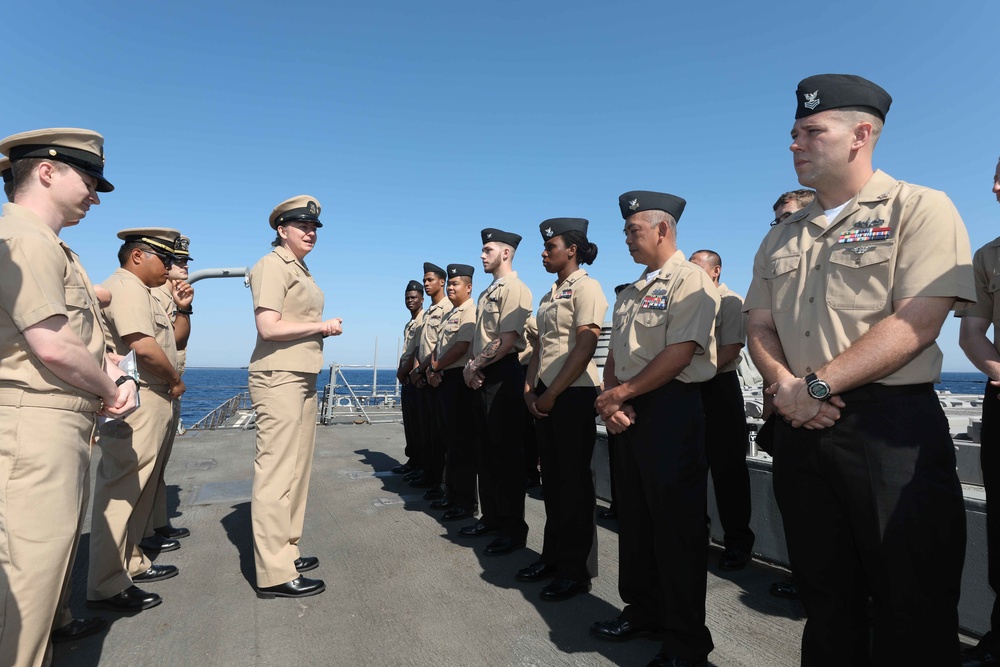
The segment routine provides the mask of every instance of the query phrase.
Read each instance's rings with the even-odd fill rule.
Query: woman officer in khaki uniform
[[[537,313],[538,347],[527,369],[524,399],[535,420],[545,493],[546,521],[542,554],[537,562],[519,571],[516,578],[523,581],[535,581],[554,576],[555,580],[541,590],[541,599],[549,601],[564,600],[591,590],[591,579],[597,575],[597,554],[594,480],[591,461],[596,435],[594,403],[600,382],[593,358],[608,305],[600,284],[579,267],[591,263],[597,257],[597,247],[586,238],[588,220],[574,218],[557,218],[544,221],[540,226],[544,247],[541,261],[548,272],[558,275],[549,293],[542,297]]]
[[[323,337],[341,334],[341,319],[322,320],[324,297],[303,260],[315,245],[321,207],[314,197],[300,195],[282,202],[270,213],[270,225],[277,233],[273,250],[252,268],[249,279],[258,336],[249,367],[249,390],[257,418],[255,469],[251,508],[258,593],[260,597],[302,597],[319,594],[326,589],[323,580],[304,578],[299,573],[318,567],[318,558],[301,556],[297,545],[302,533],[315,439],[317,407],[316,380],[322,365]]]

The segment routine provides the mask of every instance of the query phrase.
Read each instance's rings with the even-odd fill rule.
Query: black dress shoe
[[[165,538],[159,535],[155,534],[151,536],[144,538],[140,541],[138,546],[145,552],[156,553],[161,553],[173,551],[180,549],[181,545],[178,540]]]
[[[116,595],[102,600],[87,600],[87,606],[108,609],[123,613],[137,612],[157,606],[162,603],[162,598],[154,593],[148,593],[133,585]]]
[[[589,592],[592,586],[590,578],[581,580],[565,578],[557,578],[541,590],[540,597],[543,601],[560,601],[569,599],[578,594]]]
[[[84,619],[75,619],[68,624],[60,628],[53,630],[51,634],[51,641],[54,643],[60,643],[74,641],[96,634],[104,630],[108,625],[107,621],[101,617],[93,617]]]
[[[183,527],[175,527],[168,524],[168,525],[154,529],[154,532],[161,537],[174,540],[183,538],[190,535],[190,529]]]
[[[171,578],[177,576],[179,573],[178,567],[171,565],[152,564],[148,570],[137,575],[131,576],[132,582],[146,582],[144,583],[159,581]]]
[[[662,630],[655,630],[637,627],[627,620],[620,616],[610,621],[596,622],[590,627],[590,635],[603,640],[619,642],[643,637],[648,638],[657,638],[662,634]]]
[[[428,489],[423,495],[424,500],[440,500],[445,498],[445,493],[439,486]]]
[[[609,508],[602,510],[598,513],[598,518],[605,520],[616,520],[618,517],[616,508]]]
[[[498,529],[489,527],[481,521],[472,525],[463,527],[459,530],[458,534],[465,537],[477,537],[499,533]]]
[[[439,486],[439,483],[429,478],[421,476],[409,482],[409,486],[413,488],[431,488]]]
[[[692,661],[675,656],[671,654],[661,652],[656,655],[654,659],[647,664],[647,667],[704,667],[708,664],[706,658]]]
[[[744,569],[751,560],[751,556],[749,552],[738,549],[726,549],[720,558],[719,563],[719,569],[731,571]]]
[[[429,508],[433,510],[446,510],[450,509],[454,507],[454,501],[446,497],[434,501],[430,503]]]
[[[964,649],[961,654],[961,667],[982,667],[1000,665],[1000,647],[991,641],[992,635],[988,637],[986,635],[977,646]]]
[[[489,544],[484,551],[484,555],[497,556],[509,554],[526,546],[526,539],[516,540],[507,536],[500,536]]]
[[[416,468],[403,475],[403,481],[412,481],[421,477],[424,471]]]
[[[769,592],[772,596],[788,599],[799,599],[799,594],[794,581],[773,582],[769,588]]]
[[[258,588],[258,597],[266,599],[277,597],[300,598],[319,594],[325,590],[325,583],[321,580],[302,577],[298,577],[292,581],[282,584],[269,587]]]
[[[545,563],[540,560],[527,567],[518,570],[515,578],[520,581],[530,582],[539,581],[554,576],[557,568],[554,564]]]
[[[294,562],[295,568],[300,573],[316,569],[319,565],[319,558],[312,556],[299,557]]]
[[[416,469],[411,463],[408,462],[404,464],[397,465],[391,468],[391,472],[395,474],[400,474],[404,475]]]
[[[442,521],[456,521],[473,517],[473,512],[464,508],[456,506],[445,512],[442,516]]]

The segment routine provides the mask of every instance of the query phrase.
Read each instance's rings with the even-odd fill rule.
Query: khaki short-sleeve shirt
[[[599,283],[588,275],[584,269],[578,269],[563,281],[554,283],[550,291],[541,298],[537,314],[538,338],[540,350],[538,378],[549,387],[562,368],[577,341],[577,329],[582,326],[595,325],[600,329],[609,306]],[[596,365],[592,358],[583,373],[570,384],[574,387],[595,387],[601,384]]]
[[[428,307],[424,315],[420,330],[418,348],[418,361],[422,363],[430,357],[436,346],[440,331],[446,312],[446,307],[451,307],[450,301],[446,298]]]
[[[424,310],[422,309],[416,313],[416,316],[411,318],[404,327],[403,336],[403,349],[399,359],[399,363],[414,354],[419,345],[419,341],[423,320]]]
[[[837,357],[870,328],[893,313],[893,301],[916,297],[956,297],[956,310],[976,299],[969,238],[956,208],[944,193],[897,180],[878,170],[832,222],[827,220],[817,200],[770,230],[755,256],[752,281],[743,310],[769,309],[786,359],[793,374],[801,378]],[[943,358],[940,348],[934,343],[897,371],[877,381],[889,386],[934,382],[938,380]]]
[[[518,355],[518,361],[523,366],[527,366],[530,362],[534,353],[538,346],[538,329],[536,319],[534,315],[529,315],[525,322],[524,335],[525,348]]]
[[[324,296],[303,261],[297,259],[292,252],[283,246],[279,246],[262,258],[251,270],[249,278],[254,310],[264,308],[278,312],[282,320],[299,323],[321,322],[324,308]],[[265,341],[258,332],[256,343],[249,366],[250,371],[286,371],[306,373],[319,373],[323,364],[323,337],[320,333],[290,341]]]
[[[98,303],[90,280],[75,253],[31,211],[23,206],[10,203],[3,205],[0,221],[0,387],[33,392],[62,394],[93,400],[94,396],[61,380],[34,355],[23,335],[23,330],[54,316],[66,316],[69,327],[82,341],[91,356],[99,366],[104,367],[105,336]]]
[[[176,305],[173,299],[173,295],[169,280],[162,286],[150,289],[150,291],[153,297],[164,309],[169,315],[172,327],[173,327],[176,321]],[[186,363],[186,350],[176,350],[177,360],[176,370],[179,374],[183,374]]]
[[[477,304],[477,318],[476,335],[473,342],[472,357],[478,356],[491,341],[500,337],[501,333],[514,332],[518,336],[512,351],[519,353],[525,349],[524,331],[525,323],[532,310],[532,298],[530,290],[517,276],[517,272],[512,272],[495,281],[480,294]]]
[[[719,285],[720,306],[715,325],[715,334],[718,347],[735,344],[746,345],[746,316],[743,312],[743,300],[740,295],[732,291],[724,284]],[[721,373],[735,371],[739,365],[739,356],[717,372]]]
[[[1000,352],[1000,337],[996,334],[1000,326],[1000,299],[997,294],[1000,289],[1000,236],[977,250],[973,259],[973,266],[976,291],[976,303],[955,312],[956,317],[977,317],[990,321],[994,328],[994,345]]]
[[[714,325],[719,306],[718,289],[701,266],[686,261],[684,253],[679,250],[664,263],[655,279],[647,281],[645,275],[621,291],[615,305],[610,345],[614,360],[615,376],[622,383],[641,372],[666,346],[690,341],[696,343],[696,352],[691,362],[675,379],[686,383],[707,381],[716,375],[716,352]]]
[[[111,304],[102,311],[108,333],[108,345],[116,354],[125,355],[132,349],[122,338],[135,333],[153,337],[175,369],[177,365],[176,350],[172,323],[167,312],[153,296],[150,289],[134,274],[120,267],[101,284],[112,294]],[[139,362],[139,385],[163,392],[168,391],[168,383],[144,368]]]
[[[472,342],[475,333],[476,315],[474,304],[471,299],[467,299],[462,305],[454,308],[444,316],[443,321],[436,345],[435,358],[441,360],[457,342]],[[457,368],[463,368],[471,357],[471,344],[468,352],[457,360],[441,370],[445,370]]]

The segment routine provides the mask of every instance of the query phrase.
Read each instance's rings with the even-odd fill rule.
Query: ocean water
[[[183,424],[187,426],[192,425],[230,398],[248,389],[248,369],[231,368],[187,367],[183,376],[186,386],[186,391],[181,401],[181,416]],[[371,395],[373,380],[373,370],[369,368],[343,368],[341,373],[357,394]],[[395,393],[395,368],[377,368],[377,394]],[[317,382],[317,390],[322,392],[325,386],[330,384],[330,370],[326,367],[319,375]],[[343,387],[339,387],[337,393],[342,394],[349,393]],[[338,378],[338,384],[344,384],[343,380]]]

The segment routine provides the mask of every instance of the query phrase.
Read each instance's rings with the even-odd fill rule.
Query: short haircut
[[[813,190],[805,189],[799,189],[784,193],[778,199],[773,206],[773,211],[777,212],[778,208],[790,202],[794,201],[798,203],[801,209],[807,206],[815,199],[816,194]]]
[[[119,251],[117,256],[121,267],[124,267],[133,250],[138,249],[148,253],[159,254],[160,252],[153,249],[152,247],[145,243],[140,241],[131,241],[123,243]]]
[[[651,215],[647,216],[650,220],[649,227],[654,227],[662,222],[666,222],[669,228],[676,238],[676,231],[677,223],[675,218],[668,212],[657,209],[649,209],[647,212]]]
[[[884,126],[884,120],[874,113],[870,108],[862,106],[850,106],[832,110],[838,113],[843,120],[851,124],[866,122],[872,124],[872,143],[873,147],[877,142]]]
[[[704,255],[710,266],[714,267],[718,266],[721,270],[722,264],[721,256],[717,252],[707,249],[700,249],[691,254],[691,258],[693,259],[699,255]]]
[[[72,167],[64,163],[53,160],[47,160],[43,158],[25,158],[12,163],[13,182],[9,184],[10,190],[7,197],[12,201],[18,194],[23,193],[23,190],[27,185],[31,179],[31,175],[42,162],[48,162],[54,166],[58,171],[63,171]],[[5,193],[8,189],[5,185]]]

